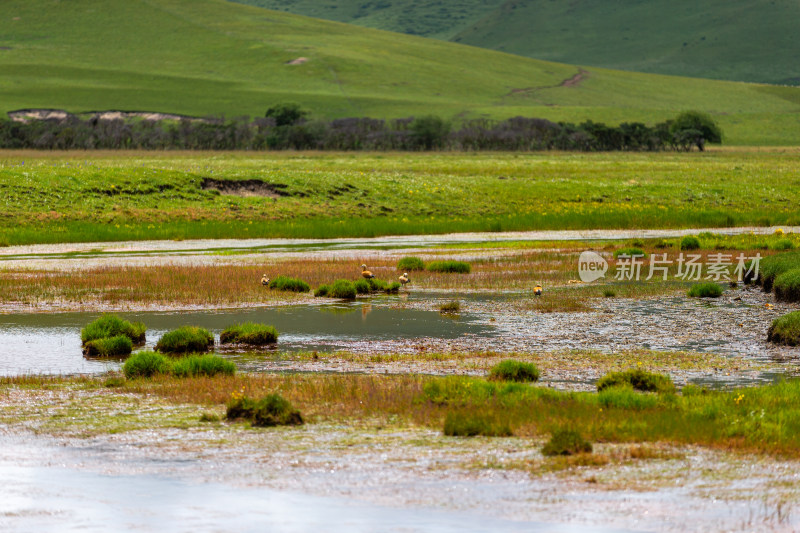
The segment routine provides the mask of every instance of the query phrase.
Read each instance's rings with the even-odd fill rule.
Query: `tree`
[[[450,124],[438,116],[430,115],[414,119],[410,126],[416,147],[426,150],[439,149],[443,148],[446,142],[450,129]]]
[[[722,131],[710,115],[696,111],[687,111],[680,114],[670,125],[670,131],[677,145],[687,151],[695,144],[701,152],[704,150],[704,146],[706,142],[715,143],[720,143],[722,139]]]
[[[308,111],[304,110],[297,103],[282,103],[269,108],[265,115],[266,118],[270,118],[274,119],[276,127],[289,126],[299,123],[308,115]]]

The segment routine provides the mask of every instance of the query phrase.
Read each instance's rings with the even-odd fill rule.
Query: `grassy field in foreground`
[[[603,154],[480,154],[154,153],[118,152],[96,153],[2,152],[0,156],[0,244],[120,240],[273,237],[332,237],[546,229],[719,227],[749,225],[800,225],[800,209],[793,200],[800,195],[800,180],[793,176],[800,162],[800,151],[724,151],[701,153]],[[202,187],[205,178],[228,181],[259,180],[276,190],[268,196],[222,194]]]
[[[434,113],[448,119],[474,117],[503,119],[519,115],[576,122],[591,120],[612,123],[636,121],[654,124],[692,108],[714,114],[731,144],[800,145],[796,114],[800,111],[800,89],[796,88],[615,71],[592,67],[580,74],[577,66],[542,61],[484,49],[304,17],[216,0],[105,0],[101,10],[95,0],[5,0],[0,19],[1,112],[24,108],[59,108],[74,112],[105,110],[151,111],[194,115],[261,116],[275,103],[294,101],[309,109],[314,117],[329,118],[361,116],[393,118]],[[305,62],[288,64],[302,57]]]

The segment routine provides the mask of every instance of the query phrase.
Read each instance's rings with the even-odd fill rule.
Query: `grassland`
[[[718,119],[730,144],[792,145],[800,143],[795,117],[800,107],[800,89],[632,73],[593,68],[576,83],[564,83],[579,73],[576,67],[455,44],[280,13],[218,0],[108,1],[99,9],[89,0],[69,2],[12,0],[4,3],[4,16],[0,21],[0,68],[3,72],[0,96],[4,111],[22,108],[62,108],[75,113],[111,109],[153,111],[193,115],[262,116],[270,105],[295,100],[320,117],[366,116],[388,118],[435,113],[446,118],[476,117],[505,118],[520,115],[579,122],[588,119],[612,123],[626,121],[659,122],[689,108],[711,112]],[[286,64],[300,57],[308,60],[298,65]]]
[[[0,244],[159,239],[277,237],[335,237],[509,230],[716,227],[751,225],[800,225],[800,211],[793,199],[800,195],[800,181],[792,177],[800,159],[799,151],[721,151],[699,154],[351,154],[99,153],[90,158],[81,153],[3,152],[0,156]],[[205,177],[235,181],[249,178],[284,186],[283,195],[249,196],[223,194],[201,187]]]
[[[797,5],[789,2],[753,1],[668,2],[664,1],[650,2],[622,1],[611,7],[593,2],[564,3],[535,0],[521,3],[507,0],[463,0],[445,3],[434,1],[367,2],[357,1],[322,2],[311,0],[234,0],[241,3],[368,27],[429,37],[560,62],[684,76],[759,82],[797,84],[800,78],[794,55],[797,51],[793,22],[800,16]],[[747,40],[739,38],[744,32],[754,37]]]

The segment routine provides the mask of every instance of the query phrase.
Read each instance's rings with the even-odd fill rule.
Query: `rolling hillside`
[[[547,60],[627,70],[717,79],[800,85],[800,41],[796,38],[800,3],[789,0],[711,0],[700,2],[685,0],[626,0],[611,2],[584,0],[557,2],[550,0],[462,0],[443,2],[436,0],[384,0],[380,1],[346,0],[233,0],[254,5],[375,28],[453,41]]]
[[[293,100],[309,108],[315,116],[329,118],[347,116],[397,117],[434,113],[449,118],[485,116],[499,118],[521,115],[573,121],[593,120],[613,123],[636,120],[651,123],[675,116],[682,109],[701,109],[716,115],[731,144],[800,144],[800,132],[796,126],[800,110],[800,89],[641,74],[573,66],[537,60],[457,44],[357,27],[215,0],[5,0],[0,25],[0,111],[24,108],[61,108],[74,112],[115,109],[156,111],[200,116],[213,114],[261,116],[270,105]]]

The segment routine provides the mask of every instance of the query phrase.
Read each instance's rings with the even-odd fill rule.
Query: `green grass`
[[[252,322],[247,323],[232,325],[223,330],[220,335],[220,344],[226,344],[231,343],[258,346],[277,343],[278,337],[278,332],[273,326],[261,324],[257,324]]]
[[[461,309],[461,305],[459,301],[454,300],[454,301],[445,302],[439,306],[439,312],[443,314],[455,314],[459,313]]]
[[[269,282],[269,288],[283,291],[300,292],[302,293],[310,291],[310,286],[305,281],[287,276],[279,276]]]
[[[800,269],[800,252],[787,252],[763,258],[759,264],[759,276],[757,282],[762,285],[764,291],[769,292],[771,291],[776,280],[782,274],[791,270]]]
[[[639,247],[626,247],[614,251],[613,256],[616,260],[620,256],[641,257],[645,257],[648,255]]]
[[[148,378],[158,375],[170,375],[181,378],[204,376],[214,376],[218,374],[233,375],[236,369],[235,364],[220,357],[208,354],[186,356],[174,360],[160,353],[149,351],[138,352],[127,359],[124,364],[122,370],[126,378],[130,379],[139,378]]]
[[[328,3],[311,0],[235,0],[242,3],[368,27],[419,35],[549,60],[622,69],[708,78],[777,83],[797,82],[800,73],[794,60],[799,47],[792,39],[796,28],[791,23],[800,16],[799,6],[790,2],[712,0],[700,4],[683,1],[641,3],[630,0],[616,3],[613,9],[589,2],[570,4],[537,0],[513,4],[503,0],[464,0],[457,2],[413,1],[409,0],[386,3],[349,0]],[[745,42],[739,36],[746,32],[754,38]],[[780,41],[780,50],[769,45]]]
[[[639,410],[655,408],[661,404],[660,399],[657,395],[647,392],[641,392],[636,390],[630,386],[613,386],[605,388],[598,393],[598,404],[604,408],[616,408],[632,410]]]
[[[580,453],[591,453],[593,448],[591,444],[583,438],[581,434],[576,430],[571,428],[562,428],[553,432],[550,439],[542,448],[542,454],[546,456],[568,455],[572,455]]]
[[[796,346],[800,345],[800,311],[794,311],[778,318],[773,321],[768,330],[768,340],[775,343]]]
[[[454,411],[447,414],[444,422],[443,433],[448,436],[456,436],[467,437],[478,436],[507,437],[513,434],[508,422],[502,418],[499,414],[491,414],[471,412]]]
[[[606,389],[616,387],[630,387],[638,391],[651,392],[670,392],[675,389],[670,377],[666,375],[649,372],[645,370],[636,368],[618,372],[611,372],[603,376],[597,383],[597,389],[599,393]]]
[[[711,282],[703,282],[692,285],[688,292],[688,297],[715,298],[720,297],[722,294],[724,289],[719,283]]]
[[[141,323],[136,322],[132,323],[117,316],[112,314],[105,314],[81,329],[81,340],[84,345],[91,341],[124,335],[130,339],[132,343],[139,344],[145,342],[145,337],[146,327]]]
[[[98,356],[102,357],[115,356],[123,356],[132,353],[133,344],[130,338],[125,335],[117,335],[119,336],[100,338],[89,341],[84,344],[83,351],[84,355],[89,356]]]
[[[28,152],[0,152],[0,206],[4,215],[0,221],[0,240],[12,244],[196,238],[324,238],[503,230],[558,229],[720,227],[735,225],[800,225],[800,208],[789,199],[800,196],[800,182],[784,177],[800,164],[800,153],[792,151],[768,153],[730,151],[700,154],[267,154],[202,154],[118,153],[58,155]],[[285,184],[288,195],[277,199],[222,195],[200,187],[204,174],[230,180],[250,179],[255,173],[266,182]],[[330,200],[327,193],[344,183],[355,187]],[[539,200],[542,185],[548,185],[548,202]],[[721,239],[703,238],[711,246]],[[513,179],[497,180],[499,174]],[[763,193],[751,194],[754,187]]]
[[[456,273],[470,273],[471,269],[470,264],[462,261],[446,260],[441,261],[434,261],[430,262],[426,265],[426,269],[431,272]]]
[[[425,264],[423,260],[418,257],[409,256],[399,259],[397,267],[399,271],[406,272],[417,271],[421,271],[425,270]]]
[[[162,353],[177,353],[204,352],[209,350],[213,346],[214,340],[210,332],[204,328],[193,326],[184,326],[166,333],[156,343],[155,350]]]
[[[579,73],[577,67],[466,46],[273,12],[217,0],[107,1],[100,10],[92,1],[54,2],[47,0],[7,0],[2,7],[5,15],[0,21],[0,69],[5,83],[0,88],[3,111],[22,108],[61,108],[77,112],[112,109],[157,111],[192,115],[263,116],[268,106],[292,100],[311,110],[312,116],[329,118],[360,116],[391,118],[435,113],[448,119],[476,117],[507,118],[520,115],[576,122],[588,119],[615,124],[626,121],[661,122],[688,108],[713,113],[726,135],[726,143],[767,145],[800,143],[795,117],[800,107],[800,89],[676,77],[592,68],[574,87],[562,83]],[[309,59],[299,66],[286,63],[300,57]],[[528,26],[518,34],[528,40],[532,32]],[[563,40],[576,32],[561,32]],[[125,20],[124,32],[119,29],[119,20]]]
[[[698,238],[693,236],[686,236],[681,239],[680,244],[680,250],[695,250],[700,248],[701,246],[700,242]]]
[[[315,292],[315,296],[325,296],[333,298],[352,300],[356,298],[357,292],[355,286],[351,281],[342,279],[336,281],[328,287],[326,286],[322,286]],[[326,287],[323,292],[322,287]]]
[[[271,394],[257,400],[242,396],[233,397],[228,403],[226,410],[226,419],[231,420],[245,419],[250,421],[253,426],[260,427],[268,427],[282,425],[300,425],[304,423],[302,416],[299,411],[294,408],[289,401],[277,394]]]
[[[777,300],[796,302],[800,301],[800,267],[787,271],[777,276],[774,281],[773,286],[775,294]]]
[[[538,368],[532,363],[528,363],[511,359],[502,361],[490,369],[489,376],[489,380],[502,381],[525,382],[534,382],[538,380],[540,375]]]

